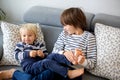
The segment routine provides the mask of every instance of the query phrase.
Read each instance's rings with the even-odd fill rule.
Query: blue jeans
[[[42,72],[42,73],[35,76],[35,75],[28,74],[24,72],[22,72],[18,70],[16,70],[13,75],[13,76],[12,80],[82,80],[82,76],[78,77],[74,79],[69,79],[68,77],[66,78],[60,75],[49,70],[46,70]]]
[[[54,73],[54,77],[53,80],[82,80],[82,75],[73,79],[69,79],[67,76],[66,78],[56,73]]]
[[[53,53],[50,54],[50,56],[49,54],[47,58],[51,60],[53,60],[60,64],[61,64],[65,67],[69,67],[69,69],[74,69],[68,66],[72,64],[65,58],[65,56],[59,54]],[[56,73],[54,73],[54,80],[82,80],[82,76],[77,77],[73,79],[69,79],[68,77],[64,77]]]
[[[45,59],[40,59],[42,60],[37,59],[39,60],[35,59],[30,58],[32,59],[25,59],[23,63],[23,70],[27,73],[35,75],[41,74],[42,71],[43,73],[43,71],[48,69],[60,75],[65,78],[67,77],[67,73],[69,68],[67,65],[71,65],[71,63],[67,60],[65,56],[58,54],[53,53],[53,54],[48,55]]]
[[[13,75],[12,80],[55,80],[53,79],[54,75],[54,72],[50,71],[51,70],[46,70],[41,73],[37,75],[33,75],[23,72],[22,72],[18,70],[16,70]]]
[[[70,64],[70,63],[65,57],[65,56],[58,54],[52,54],[48,55],[45,59],[35,58],[28,58],[24,59],[22,63],[21,63],[23,68],[23,72],[24,71],[27,73],[36,75],[39,74],[45,70],[48,69],[61,75],[64,77],[67,77],[68,67],[66,66],[61,65],[61,63],[66,64]]]

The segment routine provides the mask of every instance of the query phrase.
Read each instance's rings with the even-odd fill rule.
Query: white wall
[[[120,0],[0,0],[0,8],[2,8],[7,14],[7,18],[6,20],[10,22],[22,22],[23,20],[23,15],[27,9],[28,9],[32,6],[38,5],[43,6],[51,7],[60,8],[65,8],[74,7],[72,6],[76,7],[80,7],[84,9],[85,11],[93,13],[104,13],[113,15],[120,16]]]

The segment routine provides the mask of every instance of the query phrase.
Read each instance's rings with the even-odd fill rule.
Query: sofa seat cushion
[[[110,80],[99,76],[94,75],[87,71],[85,71],[85,73],[83,75],[83,79],[81,80]]]

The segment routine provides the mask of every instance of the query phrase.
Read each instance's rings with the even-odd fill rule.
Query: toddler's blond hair
[[[37,25],[36,24],[29,23],[21,25],[20,32],[21,35],[23,29],[24,30],[28,30],[34,33],[36,37],[36,40],[38,38],[37,29]]]

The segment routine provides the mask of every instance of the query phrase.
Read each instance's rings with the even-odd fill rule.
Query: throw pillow
[[[3,34],[3,49],[4,51],[2,59],[0,62],[0,65],[19,65],[19,63],[15,60],[14,55],[14,50],[17,42],[21,41],[20,40],[19,30],[21,26],[19,25],[12,24],[7,22],[1,22],[1,27]],[[36,24],[38,29],[37,28],[38,32],[38,37],[39,39],[38,40],[42,41],[40,40],[44,41],[42,31],[41,33],[41,29],[39,25],[40,24]]]
[[[95,26],[95,32],[97,47],[97,64],[95,68],[96,69],[91,70],[90,72],[95,75],[107,78],[111,80],[119,80],[120,78],[120,28],[116,28],[111,26],[108,26],[103,24],[97,23]]]

